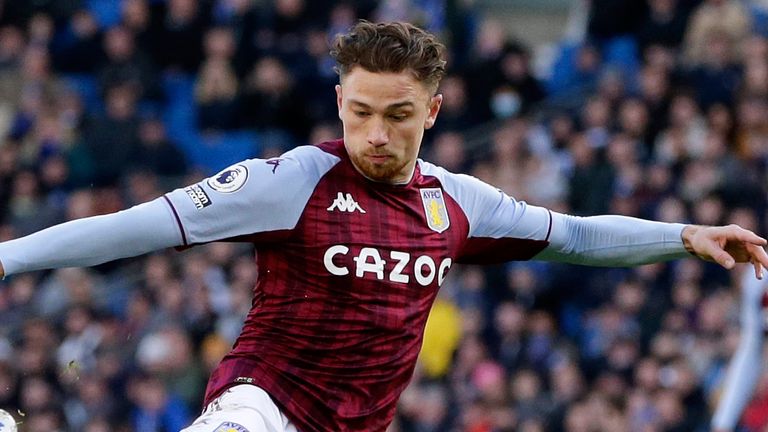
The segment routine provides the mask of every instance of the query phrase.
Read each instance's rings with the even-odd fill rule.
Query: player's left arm
[[[735,225],[716,227],[663,223],[624,216],[607,215],[603,216],[579,217],[550,212],[552,216],[552,229],[549,246],[534,258],[540,259],[590,265],[613,266],[632,266],[686,257],[692,254],[706,260],[714,261],[729,269],[737,262],[750,262],[755,266],[756,274],[761,274],[763,267],[768,266],[768,256],[763,248],[767,241],[748,230]]]
[[[612,215],[581,217],[562,214],[516,200],[484,182],[466,175],[454,175],[427,164],[423,164],[422,171],[440,178],[447,192],[459,203],[469,222],[468,242],[459,259],[471,258],[473,262],[488,262],[500,259],[536,259],[599,266],[633,266],[687,257],[692,254],[702,259],[716,262],[729,269],[737,262],[749,262],[754,265],[756,274],[761,277],[763,267],[768,267],[768,255],[763,248],[766,244],[766,240],[747,230],[735,225],[716,227],[659,222],[624,216]],[[529,255],[509,250],[526,248],[533,252]]]

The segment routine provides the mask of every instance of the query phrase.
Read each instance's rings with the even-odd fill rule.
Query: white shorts
[[[262,388],[248,384],[241,384],[230,388],[208,405],[203,412],[191,425],[179,432],[297,432],[296,429],[275,404],[268,394]]]

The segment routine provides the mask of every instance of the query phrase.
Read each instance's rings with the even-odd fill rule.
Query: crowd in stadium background
[[[439,34],[450,48],[449,72],[440,89],[446,98],[436,125],[426,134],[422,157],[454,171],[471,173],[521,200],[574,214],[616,213],[673,222],[716,224],[736,222],[765,236],[768,181],[768,2],[757,0],[591,0],[583,39],[562,39],[549,75],[533,76],[531,48],[509,36],[506,28],[468,0],[257,1],[241,0],[5,1],[0,9],[0,240],[15,238],[62,221],[115,211],[159,196],[245,158],[272,156],[295,146],[341,136],[332,86],[337,81],[327,42],[359,19],[411,21]],[[420,364],[411,386],[403,395],[392,432],[465,431],[705,431],[719,394],[726,364],[738,341],[738,278],[713,264],[685,260],[633,269],[594,269],[547,263],[516,263],[492,268],[456,267],[444,285],[429,322]],[[219,243],[106,264],[93,269],[68,269],[9,277],[0,283],[0,407],[14,413],[25,431],[178,431],[198,413],[208,372],[229,349],[248,310],[257,270],[248,246]],[[768,375],[764,375],[742,421],[745,430],[758,431],[768,426]]]

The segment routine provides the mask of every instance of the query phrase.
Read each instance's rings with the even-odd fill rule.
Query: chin
[[[387,182],[391,181],[397,177],[400,171],[397,167],[390,165],[392,164],[378,166],[371,164],[362,164],[360,167],[360,171],[369,179],[382,182]]]
[[[364,175],[369,178],[373,180],[380,181],[388,181],[392,179],[397,174],[393,170],[382,167],[363,167],[361,170]]]

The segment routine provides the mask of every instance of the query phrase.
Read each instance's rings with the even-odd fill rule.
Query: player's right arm
[[[0,243],[0,261],[4,275],[36,270],[78,266],[90,266],[121,258],[134,256],[169,247],[186,246],[244,236],[252,234],[293,228],[318,180],[339,159],[311,146],[295,148],[278,159],[269,160],[253,159],[236,164],[201,182],[173,191],[158,199],[116,213],[67,222],[18,239]]]
[[[161,197],[157,199],[113,214],[80,219],[57,225],[18,239],[0,243],[0,261],[3,275],[7,275],[29,271],[72,266],[90,266],[116,259],[133,256],[168,247],[181,245],[181,236],[174,222],[171,210]]]
[[[734,430],[746,405],[750,400],[763,369],[761,356],[763,344],[764,324],[762,305],[762,300],[766,284],[764,280],[759,280],[749,271],[745,270],[742,278],[740,320],[741,327],[739,344],[737,349],[730,361],[724,381],[724,388],[712,420],[712,430],[716,432],[722,432]]]

